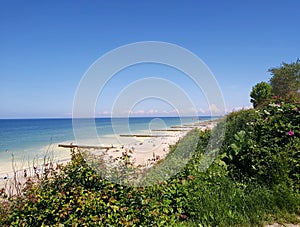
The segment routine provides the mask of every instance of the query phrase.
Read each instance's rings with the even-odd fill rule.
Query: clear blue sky
[[[300,12],[300,1],[296,0],[214,1],[84,1],[38,1],[26,1],[4,0],[0,2],[0,118],[71,117],[73,98],[80,80],[90,65],[106,52],[123,45],[140,41],[161,41],[173,43],[188,49],[200,57],[209,67],[214,74],[222,90],[227,109],[231,110],[236,107],[250,107],[249,94],[252,86],[261,81],[268,81],[270,74],[266,71],[271,67],[275,67],[280,65],[282,61],[290,63],[300,57]],[[110,83],[107,91],[106,100],[99,104],[97,112],[109,110],[110,91],[121,89],[125,82],[118,83],[117,79],[115,84]],[[145,102],[140,104],[135,110],[151,113],[153,109],[153,103],[149,105]],[[193,99],[197,99],[197,92],[189,88],[186,82],[186,88]],[[163,111],[164,105],[157,104],[156,109]],[[174,76],[174,82],[180,83],[180,77]],[[199,107],[205,112],[205,105]]]

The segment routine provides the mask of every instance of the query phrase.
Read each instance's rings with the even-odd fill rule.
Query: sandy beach
[[[202,130],[211,129],[216,125],[216,121],[206,121],[204,122],[197,122],[197,123],[180,126],[173,126],[169,129],[163,130],[153,130],[153,134],[149,135],[138,134],[134,135],[120,135],[134,138],[135,142],[123,145],[123,144],[114,145],[113,148],[106,149],[105,153],[112,158],[116,158],[121,157],[123,152],[132,151],[131,155],[131,159],[134,163],[135,166],[148,166],[153,164],[157,161],[165,158],[169,152],[170,146],[174,145],[190,131],[195,128]],[[96,150],[92,153],[96,154],[98,151]]]
[[[170,146],[174,145],[190,131],[195,128],[202,130],[211,129],[216,125],[216,121],[205,121],[186,125],[178,126],[173,126],[169,129],[163,130],[153,130],[152,134],[120,135],[120,141],[131,141],[130,143],[124,144],[112,144],[102,145],[106,150],[90,149],[91,154],[95,154],[104,151],[106,155],[110,156],[112,158],[117,158],[122,156],[122,153],[130,150],[132,151],[131,158],[135,166],[152,166],[156,161],[164,159],[168,154]],[[37,172],[43,172],[47,160],[52,162],[54,165],[59,164],[65,164],[70,161],[69,149],[61,147],[57,144],[53,144],[53,152],[49,152],[46,162],[41,158],[34,160],[29,160],[21,162],[16,162],[13,170],[12,162],[6,164],[6,172],[0,173],[0,189],[5,188],[7,189],[16,183],[15,178],[19,182],[24,182],[24,176],[33,176]],[[77,148],[81,149],[79,144]],[[130,139],[126,139],[127,136]]]

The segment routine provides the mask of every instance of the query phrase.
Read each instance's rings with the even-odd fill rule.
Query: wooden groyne
[[[141,134],[121,134],[120,137],[174,137],[174,135],[157,135]]]
[[[172,126],[169,128],[175,128],[173,129],[180,128],[178,129],[183,128],[190,128],[191,129],[195,127],[196,126]]]
[[[189,131],[188,129],[157,129],[155,130],[150,130],[153,131],[159,131],[174,132]]]
[[[117,148],[114,146],[91,146],[83,145],[67,144],[59,144],[58,147],[67,148],[72,148],[87,149],[106,149]]]

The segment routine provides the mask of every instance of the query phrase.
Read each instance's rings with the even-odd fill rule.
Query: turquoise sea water
[[[1,119],[0,124],[0,170],[5,163],[10,162],[13,154],[17,160],[34,158],[37,155],[46,151],[48,146],[52,145],[51,149],[55,150],[57,148],[57,144],[62,143],[78,142],[74,136],[72,124],[72,119]],[[81,120],[80,128],[81,136],[81,145],[99,145],[99,143],[103,144],[126,143],[123,141],[118,141],[115,135],[124,134],[152,133],[150,129],[165,129],[171,126],[191,123],[199,121],[199,118],[191,117],[186,117],[182,118],[176,117],[138,117],[136,118],[95,118],[95,124],[98,138],[91,138],[90,127],[92,126],[85,125],[85,119]],[[200,120],[208,120],[212,117],[200,117]]]

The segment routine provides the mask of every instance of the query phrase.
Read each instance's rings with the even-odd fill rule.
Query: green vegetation
[[[287,99],[289,99],[300,98],[299,87],[300,89],[300,61],[299,59],[295,62],[290,64],[284,63],[282,63],[282,66],[277,68],[273,68],[269,69],[269,72],[273,75],[270,81],[273,91],[274,94],[280,98]]]
[[[2,226],[260,226],[264,224],[276,222],[283,223],[297,223],[300,210],[300,105],[297,99],[282,100],[275,96],[255,109],[245,110],[231,113],[215,127],[216,132],[226,124],[225,139],[213,163],[204,171],[200,171],[204,156],[212,131],[208,130],[203,132],[196,130],[192,131],[176,145],[172,149],[169,158],[174,165],[182,160],[187,162],[183,169],[177,171],[175,175],[169,179],[160,181],[160,177],[170,166],[161,162],[153,169],[146,173],[144,180],[156,179],[159,183],[145,187],[131,187],[113,183],[100,176],[95,169],[86,163],[81,152],[72,150],[72,162],[55,170],[52,165],[37,180],[27,179],[22,195],[8,198],[1,190],[0,222]],[[135,171],[127,157],[123,157],[120,165]],[[194,153],[189,145],[198,138]],[[184,153],[179,160],[174,153],[179,151]]]
[[[289,64],[283,62],[281,66],[276,68],[268,69],[272,76],[269,83],[265,82],[261,82],[252,87],[252,90],[250,94],[251,100],[250,100],[253,104],[254,108],[260,107],[268,103],[273,95],[277,99],[287,101],[291,101],[300,100],[300,60],[298,60]]]
[[[251,100],[250,100],[253,105],[254,108],[261,106],[269,100],[272,96],[272,86],[266,82],[260,82],[253,87],[251,92],[250,94]]]

